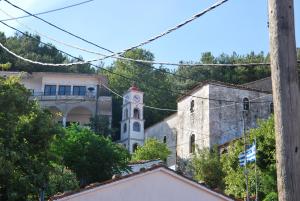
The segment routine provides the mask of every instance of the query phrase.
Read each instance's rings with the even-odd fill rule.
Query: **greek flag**
[[[244,152],[243,151],[240,155],[239,153],[238,159],[239,157],[239,162],[240,166],[244,166],[247,164],[245,163],[250,163],[256,161],[256,145],[254,142],[246,151],[246,157]]]

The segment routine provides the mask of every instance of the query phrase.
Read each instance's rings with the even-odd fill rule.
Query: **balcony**
[[[54,95],[50,95],[46,94],[43,92],[33,92],[31,96],[31,98],[39,101],[56,101],[67,100],[71,100],[90,101],[96,101],[96,97],[95,93],[86,92],[84,95],[58,95],[57,93]],[[111,96],[109,92],[110,91],[103,91],[101,90],[99,94],[99,101],[111,101]]]

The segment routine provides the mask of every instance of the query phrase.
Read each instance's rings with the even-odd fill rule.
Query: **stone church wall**
[[[190,157],[193,151],[191,146],[191,138],[194,134],[195,149],[199,148],[200,149],[209,146],[210,142],[209,135],[209,109],[208,111],[209,105],[209,99],[208,101],[209,93],[209,86],[205,85],[188,96],[182,99],[178,103],[178,135],[177,152],[179,159],[186,159]]]
[[[210,105],[209,103],[210,117],[210,146],[216,144],[220,145],[228,142],[234,139],[241,137],[243,132],[243,105],[242,103],[244,98],[248,98],[250,102],[249,107],[249,111],[245,112],[245,126],[247,130],[251,128],[255,128],[257,125],[257,119],[267,119],[271,114],[271,110],[270,105],[272,101],[272,94],[264,93],[257,91],[244,89],[212,84],[209,89],[210,93]]]
[[[160,141],[160,142],[164,142],[164,138],[165,138],[165,142],[171,152],[171,153],[167,160],[167,166],[171,166],[176,164],[176,147],[177,127],[178,122],[177,117],[177,113],[174,114],[166,118],[162,121],[150,127],[145,130],[145,139],[152,138],[154,138]]]

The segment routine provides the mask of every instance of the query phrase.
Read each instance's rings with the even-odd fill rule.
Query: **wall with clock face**
[[[121,133],[121,138],[120,143],[121,143],[131,152],[133,151],[133,147],[137,145],[139,145],[139,146],[144,144],[144,133],[143,100],[143,92],[137,91],[129,90],[124,94],[122,110]],[[124,130],[125,125],[126,125],[126,129]]]

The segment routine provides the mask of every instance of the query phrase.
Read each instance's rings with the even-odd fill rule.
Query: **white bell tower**
[[[120,136],[121,136],[120,143],[121,143],[128,149],[130,153],[133,153],[137,147],[138,146],[142,146],[144,143],[144,129],[143,106],[143,92],[142,92],[134,85],[131,86],[127,92],[123,95],[122,116]]]

